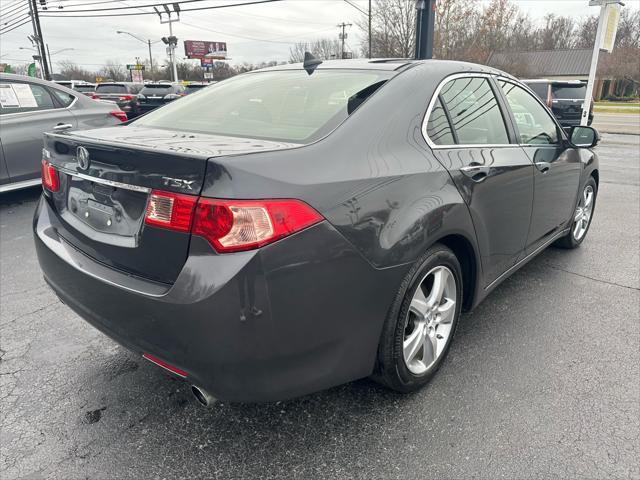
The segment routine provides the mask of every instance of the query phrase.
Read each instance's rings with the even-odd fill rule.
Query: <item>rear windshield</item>
[[[147,85],[139,92],[144,95],[154,95],[171,93],[173,90],[171,85]]]
[[[75,85],[73,89],[79,92],[93,92],[95,89],[96,88],[92,85]]]
[[[98,93],[127,93],[127,89],[125,85],[111,84],[101,84],[96,87],[95,91]]]
[[[565,99],[580,100],[585,98],[586,92],[586,85],[582,84],[576,84],[572,85],[566,84],[562,84],[558,85],[552,85],[552,92],[553,98],[558,99]]]
[[[527,84],[532,91],[539,97],[546,101],[548,93],[548,83],[536,82],[534,83],[529,83]]]
[[[317,70],[310,76],[303,70],[289,70],[253,73],[237,76],[209,87],[196,96],[188,96],[179,102],[172,103],[161,109],[153,111],[133,123],[137,126],[143,126],[193,132],[275,140],[297,143],[308,143],[324,136],[343,121],[359,105],[392,75],[386,72],[358,70]]]

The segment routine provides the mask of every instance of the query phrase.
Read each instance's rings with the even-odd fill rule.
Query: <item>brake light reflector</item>
[[[151,193],[148,203],[145,218],[145,224],[157,226],[181,232],[189,232],[191,228],[191,224],[193,213],[198,197],[154,190]]]
[[[122,122],[126,122],[128,119],[126,112],[120,110],[117,110],[109,112],[110,115],[118,119]]]
[[[146,353],[141,356],[147,360],[173,373],[183,378],[187,378],[187,373],[154,357]]]
[[[304,202],[296,200],[224,200],[200,198],[197,205],[193,223],[192,234],[204,237],[220,253],[248,250],[261,247],[304,229],[320,221],[324,218]]]
[[[41,173],[42,183],[43,187],[52,192],[57,192],[60,188],[60,181],[58,171],[47,161],[43,159],[41,162]]]

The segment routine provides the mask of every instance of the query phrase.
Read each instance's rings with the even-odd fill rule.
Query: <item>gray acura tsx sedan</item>
[[[574,249],[585,239],[593,214],[598,188],[597,132],[588,126],[565,132],[537,96],[509,74],[480,65],[436,60],[365,60],[320,62],[312,59],[304,64],[281,66],[240,75],[161,108],[121,127],[46,134],[42,165],[43,194],[32,222],[38,256],[46,280],[64,303],[97,328],[146,359],[191,383],[197,399],[206,405],[216,398],[232,401],[271,401],[294,397],[368,376],[399,392],[418,390],[434,375],[447,355],[461,311],[471,310],[503,280],[551,244]]]

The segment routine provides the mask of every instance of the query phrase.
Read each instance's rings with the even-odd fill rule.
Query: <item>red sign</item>
[[[227,53],[227,47],[226,42],[216,42],[202,41],[184,40],[185,54],[188,58],[195,59],[209,58],[216,59],[226,59]]]

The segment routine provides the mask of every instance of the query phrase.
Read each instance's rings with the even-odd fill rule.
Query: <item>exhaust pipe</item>
[[[191,385],[191,390],[197,401],[202,405],[206,407],[212,407],[216,403],[217,399],[203,389],[195,385]]]

